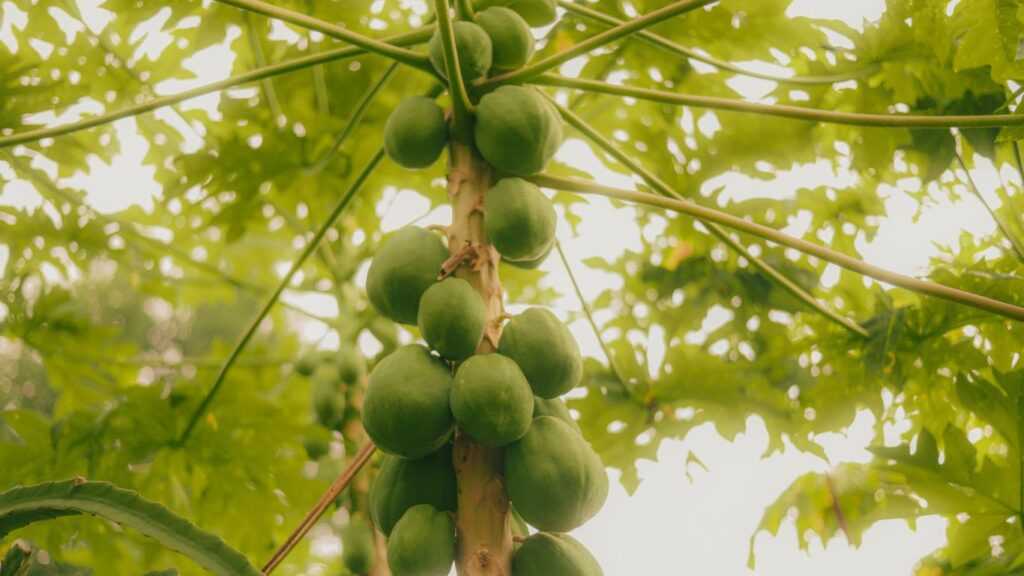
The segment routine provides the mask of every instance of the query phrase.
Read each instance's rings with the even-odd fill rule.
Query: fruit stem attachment
[[[453,456],[458,485],[457,533],[458,539],[456,565],[459,576],[509,576],[512,547],[512,537],[509,519],[509,503],[504,483],[502,450],[483,446],[457,431]],[[485,193],[491,186],[494,178],[491,168],[478,156],[470,145],[457,141],[451,141],[448,187],[452,208],[453,219],[448,231],[449,250],[455,256],[468,246],[475,257],[471,265],[458,266],[453,273],[470,283],[485,301],[487,316],[485,335],[477,349],[477,353],[493,353],[500,336],[501,323],[504,313],[498,267],[500,258],[489,242],[484,231],[482,206]]]
[[[438,31],[442,45],[446,71],[453,108],[453,123],[452,136],[457,142],[467,143],[471,141],[471,114],[473,108],[464,81],[459,63],[459,58],[452,19],[448,0],[434,0]]]

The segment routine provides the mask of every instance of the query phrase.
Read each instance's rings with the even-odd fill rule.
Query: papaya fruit
[[[557,16],[556,4],[554,0],[484,0],[476,5],[481,9],[485,9],[494,6],[504,6],[510,8],[524,18],[525,21],[532,27],[540,27],[545,26],[554,22]]]
[[[318,423],[325,428],[333,430],[340,430],[344,421],[346,405],[345,392],[340,379],[338,367],[333,364],[321,364],[312,375],[312,400],[314,412]]]
[[[501,261],[517,268],[528,270],[533,270],[539,268],[551,253],[554,248],[554,243],[539,257],[528,260],[510,261],[512,260],[503,260]]]
[[[349,345],[343,345],[334,356],[334,361],[338,368],[339,377],[341,381],[346,384],[355,384],[364,374],[366,370],[366,366],[365,359],[361,353],[355,346]]]
[[[514,317],[505,325],[497,350],[517,362],[532,387],[534,394],[543,398],[554,398],[568,392],[581,381],[583,370],[582,359],[578,345],[566,326],[548,309],[533,307]]]
[[[492,66],[493,50],[491,39],[482,27],[472,22],[464,21],[453,22],[455,40],[461,73],[464,83],[469,83],[484,76]],[[428,45],[429,57],[434,68],[442,77],[447,78],[447,74],[443,43],[438,29],[431,38]]]
[[[304,449],[310,461],[318,461],[329,452],[329,439],[320,435],[310,435],[305,438],[303,442]]]
[[[297,360],[294,365],[293,368],[295,372],[302,376],[308,377],[312,375],[315,370],[317,365],[314,356],[310,355],[305,355]]]
[[[396,524],[388,539],[387,554],[389,567],[393,576],[447,576],[454,562],[455,556],[455,540],[456,532],[454,519],[450,513],[437,510],[426,504],[411,507]]]
[[[453,465],[451,444],[446,444],[438,450],[420,459],[407,459],[385,454],[378,472],[372,483],[369,494],[371,517],[379,530],[386,535],[390,534],[395,524],[410,507],[420,504],[429,504],[437,510],[455,512],[457,505],[457,483]]]
[[[424,292],[420,302],[418,314],[418,326],[425,341],[443,357],[453,361],[461,361],[473,354],[482,338],[486,324],[486,307],[482,298],[467,281],[459,278],[449,277],[433,285]]]
[[[534,184],[520,178],[511,177],[498,180],[485,194],[485,230],[490,241],[504,259],[515,261],[542,258],[551,248],[555,239],[557,216],[552,203]]]
[[[584,545],[567,534],[540,532],[526,539],[515,552],[511,560],[511,576],[603,576],[603,571],[597,561]]]
[[[552,105],[533,89],[515,85],[504,85],[482,97],[477,107],[476,124],[474,130],[475,141],[483,158],[501,172],[519,176],[527,176],[540,172],[556,152],[562,142],[562,125],[560,117]]]
[[[413,226],[406,226],[391,234],[379,247],[369,268],[366,283],[369,300],[380,313],[394,321],[405,324],[416,324],[420,299],[425,291],[435,283],[442,265],[448,257],[448,250],[438,235],[425,229]]]
[[[500,6],[493,6],[477,13],[475,18],[476,22],[490,37],[492,45],[492,68],[500,70],[511,70],[521,67],[527,63],[532,56],[535,48],[535,41],[530,31],[529,24],[516,12],[506,7]]]
[[[470,356],[457,370],[451,392],[451,410],[460,428],[480,444],[493,447],[504,446],[522,437],[528,430],[532,421],[533,395],[525,377],[514,361],[497,353]]]
[[[580,426],[572,417],[566,405],[561,399],[557,398],[547,399],[535,397],[533,417],[536,418],[543,416],[549,416],[554,417],[568,424],[578,433],[582,434]]]
[[[352,516],[341,532],[342,548],[342,563],[352,574],[368,574],[372,570],[376,554],[375,543],[375,538],[372,526],[361,516]]]
[[[529,524],[541,530],[564,532],[577,528],[595,515],[603,505],[607,497],[609,487],[606,473],[600,458],[590,445],[566,423],[554,417],[543,416],[535,419],[525,435],[505,449],[505,476],[508,495],[515,508]]]
[[[363,425],[370,438],[383,451],[408,458],[419,458],[439,449],[451,436],[454,424],[449,404],[452,377],[448,368],[441,360],[431,355],[427,348],[414,344],[401,347],[381,360],[370,374],[363,406]]]
[[[409,169],[425,168],[433,164],[440,156],[448,143],[448,128],[443,109],[433,100],[422,96],[411,96],[402,100],[389,116],[384,126],[384,144],[387,155],[399,165]]]

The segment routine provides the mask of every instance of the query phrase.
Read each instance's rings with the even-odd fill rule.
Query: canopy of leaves
[[[32,200],[0,206],[0,489],[78,475],[128,487],[214,533],[252,559],[268,557],[359,445],[352,433],[327,432],[313,419],[311,380],[292,371],[310,323],[371,355],[417,335],[389,332],[368,306],[361,286],[365,267],[397,202],[414,190],[426,211],[445,202],[444,166],[413,173],[385,161],[372,175],[285,295],[332,300],[338,314],[316,320],[279,304],[258,331],[187,443],[177,442],[228,353],[292,261],[380,144],[383,121],[403,96],[430,88],[432,77],[400,66],[343,143],[338,138],[358,104],[391,63],[372,55],[307,67],[120,122],[0,150],[0,191]],[[786,443],[823,455],[817,435],[845,428],[860,409],[873,411],[879,428],[897,421],[908,425],[897,446],[879,447],[871,464],[841,466],[827,477],[804,476],[766,512],[762,528],[775,532],[793,508],[798,530],[856,538],[876,520],[938,514],[950,517],[949,545],[926,563],[930,574],[1003,574],[1024,564],[1021,518],[1021,324],[955,304],[890,289],[808,257],[744,236],[742,243],[830,307],[866,328],[867,338],[846,330],[812,310],[689,218],[638,208],[639,248],[574,264],[612,278],[590,303],[612,358],[589,358],[586,390],[570,400],[585,434],[630,490],[638,486],[637,460],[654,458],[661,442],[708,422],[729,438],[754,414],[766,421],[774,451]],[[684,196],[856,256],[875,238],[894,189],[910,193],[917,209],[973,198],[966,168],[996,166],[1001,184],[981,192],[1005,226],[986,237],[963,235],[921,274],[941,283],[1024,306],[1024,273],[1008,237],[1024,238],[1018,129],[919,130],[827,124],[554,90],[550,92]],[[828,83],[760,82],[759,101],[849,112],[971,114],[1015,111],[1024,71],[1024,5],[1019,0],[889,1],[880,19],[857,30],[840,21],[791,16],[788,0],[727,0],[662,23],[650,30],[705,56],[786,76],[842,76]],[[233,74],[337,47],[335,40],[216,2],[9,0],[0,9],[0,136],[108,112],[203,82],[194,63],[222,56]],[[560,71],[669,92],[751,99],[742,74],[676,55],[635,36],[603,47]],[[112,575],[164,569],[195,575],[197,568],[152,541],[112,524],[69,516],[17,532],[60,562]],[[427,4],[391,1],[289,0],[275,3],[375,38],[411,30],[428,20]],[[159,191],[141,205],[106,214],[90,207],[77,175],[98,171],[122,153],[140,150]],[[543,35],[537,59],[561,51],[607,27],[566,11]],[[541,282],[546,272],[501,269],[509,302],[544,305],[560,296]],[[843,177],[832,183],[773,195],[780,172],[819,162]],[[622,20],[657,9],[665,0],[598,1],[587,5]],[[579,232],[584,197],[559,192],[555,198],[573,233]],[[280,573],[296,574],[324,560],[305,545],[289,558]],[[330,455],[312,464],[303,446],[309,437],[330,439]],[[134,191],[113,179],[88,193],[120,198]],[[580,175],[579,167],[557,164],[552,175]],[[629,171],[593,147],[608,170]],[[738,178],[750,188],[740,196],[725,182]]]

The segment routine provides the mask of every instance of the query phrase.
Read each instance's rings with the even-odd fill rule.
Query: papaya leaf
[[[245,557],[230,547],[218,537],[203,531],[159,504],[144,499],[134,492],[121,489],[109,483],[74,479],[14,488],[0,494],[0,539],[13,531],[34,522],[74,514],[90,514],[133,528],[166,546],[183,554],[214,574],[224,576],[256,576],[260,574]]]

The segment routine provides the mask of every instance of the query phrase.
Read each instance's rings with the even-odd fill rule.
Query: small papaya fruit
[[[556,4],[554,0],[484,0],[477,5],[481,10],[493,6],[504,6],[510,8],[524,18],[525,21],[532,27],[540,27],[545,26],[554,22],[557,16]]]
[[[578,433],[582,434],[579,424],[572,417],[565,403],[559,398],[546,399],[538,397],[535,398],[533,415],[535,419],[542,416],[549,416],[554,417],[568,424]]]
[[[402,100],[387,119],[384,129],[384,144],[387,155],[399,165],[409,169],[425,168],[433,164],[440,156],[448,143],[448,128],[443,109],[433,100],[422,96],[411,96]]]
[[[390,534],[395,524],[410,507],[419,504],[429,504],[438,510],[454,512],[457,506],[457,483],[453,465],[451,444],[446,444],[438,450],[422,458],[408,459],[389,455],[385,456],[371,486],[369,495],[371,516],[378,529],[385,535]]]
[[[407,324],[416,324],[420,299],[425,291],[435,283],[442,265],[448,257],[448,250],[439,236],[431,231],[413,226],[406,226],[393,233],[381,244],[372,261],[367,275],[366,286],[370,301],[379,312],[396,322]]]
[[[460,428],[476,441],[486,446],[497,447],[503,446],[522,437],[531,426],[533,407],[533,395],[525,377],[514,361],[497,353],[473,355],[460,365],[456,373],[451,393],[451,404],[452,412]]]
[[[341,530],[342,550],[342,563],[352,574],[368,574],[372,570],[376,554],[374,533],[371,525],[361,516],[351,516],[347,525]]]
[[[455,21],[453,25],[455,40],[460,68],[464,83],[469,83],[484,76],[492,66],[493,50],[491,39],[482,27],[472,22],[464,21]],[[434,68],[441,76],[447,78],[446,64],[442,40],[439,28],[431,38],[428,45],[429,57]]]
[[[467,281],[459,278],[449,277],[433,285],[424,292],[420,302],[418,314],[418,326],[425,341],[443,357],[455,361],[461,361],[473,354],[482,338],[486,324],[486,307],[481,297]]]
[[[312,375],[315,370],[317,365],[315,357],[312,355],[305,355],[297,360],[294,364],[293,368],[295,372],[302,376],[308,377]]]
[[[528,537],[513,554],[511,572],[512,576],[603,576],[603,571],[597,561],[582,543],[567,534],[540,532]]]
[[[568,392],[580,382],[583,372],[582,359],[578,345],[567,327],[552,312],[543,308],[533,307],[514,317],[505,325],[498,347],[499,352],[516,361],[532,387],[534,394],[543,398],[554,398]]]
[[[366,366],[365,359],[359,350],[353,345],[343,345],[334,356],[334,361],[337,366],[340,380],[346,384],[354,384],[363,376],[366,370]]]
[[[519,440],[508,446],[505,451],[505,473],[507,492],[515,508],[529,524],[541,530],[563,532],[577,528],[595,515],[603,505],[609,490],[607,475],[600,458],[590,445],[566,423],[554,417],[542,416],[534,420],[528,432]]]
[[[325,428],[333,430],[340,430],[344,421],[346,404],[344,390],[340,380],[338,367],[333,364],[321,364],[312,375],[312,400],[314,412],[318,423]]]
[[[475,18],[476,22],[490,37],[492,45],[492,67],[501,70],[511,70],[521,67],[527,63],[532,56],[535,48],[535,41],[530,31],[529,24],[516,12],[506,7],[500,6],[493,6],[477,13]]]
[[[394,576],[447,576],[454,562],[455,556],[455,523],[450,513],[437,510],[426,504],[411,507],[396,524],[388,539],[387,555],[390,570]]]
[[[310,461],[318,461],[329,452],[329,441],[327,437],[319,435],[308,435],[303,442],[304,449]]]
[[[368,435],[381,450],[408,458],[422,457],[440,448],[450,437],[454,424],[449,404],[452,377],[446,365],[439,359],[431,355],[427,348],[414,344],[401,347],[381,360],[370,374],[363,405],[363,425]]]
[[[484,159],[500,171],[519,176],[531,175],[541,171],[560,146],[562,139],[562,122],[553,106],[533,89],[515,85],[504,85],[482,97],[478,103],[474,135],[477,146]]]
[[[541,258],[554,244],[557,216],[552,203],[534,184],[520,178],[511,177],[498,180],[485,194],[485,228],[488,238],[504,259],[515,261]]]

